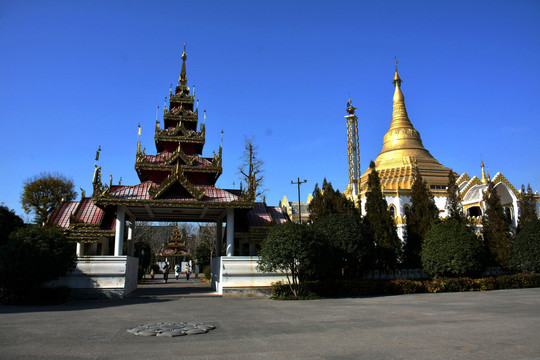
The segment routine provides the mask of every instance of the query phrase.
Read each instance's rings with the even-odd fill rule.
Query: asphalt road
[[[133,297],[121,300],[97,300],[75,301],[60,306],[28,307],[0,306],[0,358],[5,359],[299,359],[540,359],[540,289],[527,289],[461,293],[421,294],[364,298],[351,298],[302,301],[275,301],[264,298],[241,298],[198,295],[190,296],[175,296],[173,292],[154,296],[148,291]],[[171,338],[134,336],[125,330],[145,323],[176,322],[206,322],[218,327],[206,334]]]

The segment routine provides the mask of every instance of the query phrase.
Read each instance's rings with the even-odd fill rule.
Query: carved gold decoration
[[[474,177],[470,180],[469,181],[466,187],[460,192],[459,196],[460,200],[463,200],[468,191],[474,186],[477,185],[482,185],[482,183],[476,176],[472,176]]]

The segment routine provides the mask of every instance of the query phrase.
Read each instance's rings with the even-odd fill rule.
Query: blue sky
[[[538,113],[540,88],[540,1],[137,1],[122,1],[0,1],[0,104],[1,124],[0,201],[25,218],[19,201],[23,180],[44,171],[62,172],[90,194],[96,149],[102,147],[100,162],[105,181],[112,172],[115,184],[121,176],[125,185],[139,182],[134,167],[138,123],[142,128],[141,140],[148,153],[156,153],[153,140],[156,104],[162,107],[171,83],[176,84],[180,73],[183,42],[187,42],[188,85],[195,85],[200,110],[207,110],[205,157],[218,149],[224,131],[224,172],[217,185],[224,188],[238,187],[238,169],[244,136],[254,136],[264,163],[267,204],[276,205],[285,194],[292,200],[297,198],[297,187],[289,182],[298,178],[309,180],[302,188],[302,201],[324,177],[342,191],[348,183],[345,107],[349,93],[358,111],[362,173],[382,149],[382,138],[390,125],[392,109],[394,56],[398,57],[403,91],[410,120],[420,133],[425,147],[444,165],[460,173],[479,176],[481,155],[492,176],[501,171],[516,187],[529,182],[535,191],[540,189],[540,129]]]

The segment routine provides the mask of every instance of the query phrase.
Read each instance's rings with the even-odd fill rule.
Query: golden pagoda
[[[393,99],[393,107],[392,120],[388,132],[384,135],[382,150],[375,160],[375,167],[379,174],[384,195],[389,195],[389,192],[406,191],[411,189],[414,179],[415,172],[419,172],[430,187],[434,195],[445,193],[450,169],[444,166],[432,156],[428,150],[423,146],[420,134],[414,127],[409,119],[405,105],[404,96],[401,89],[402,80],[399,75],[396,60],[395,75],[393,81],[395,88]],[[368,176],[371,170],[368,168],[360,178],[361,196],[364,197],[367,190],[367,184]]]

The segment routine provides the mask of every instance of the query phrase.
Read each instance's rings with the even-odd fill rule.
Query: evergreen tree
[[[395,223],[391,215],[388,210],[388,205],[382,194],[380,180],[373,161],[371,161],[370,166],[371,171],[368,177],[368,191],[366,197],[366,215],[364,218],[375,241],[377,257],[377,266],[383,270],[394,269],[397,265],[398,259],[401,255],[401,241],[397,235]]]
[[[511,254],[512,236],[510,230],[510,226],[506,217],[504,211],[500,198],[495,189],[493,182],[489,181],[487,190],[484,194],[484,200],[486,208],[483,220],[483,232],[485,245],[488,253],[490,265],[496,265],[504,267],[508,267]]]
[[[456,183],[456,179],[453,171],[450,169],[447,188],[447,199],[446,208],[448,212],[448,218],[456,221],[461,223],[465,221],[465,217],[463,212],[463,208],[459,196],[459,189]]]
[[[518,232],[528,223],[538,219],[536,212],[536,203],[532,189],[529,183],[525,193],[525,188],[522,184],[521,190],[520,209],[520,213],[518,227]]]
[[[404,248],[404,259],[407,266],[416,268],[421,266],[421,250],[424,238],[430,229],[434,220],[438,219],[439,213],[438,209],[435,204],[433,197],[420,173],[416,172],[411,192],[411,209],[407,219],[407,233],[406,242]]]
[[[351,200],[347,199],[345,195],[339,192],[339,190],[334,190],[331,183],[324,178],[321,191],[318,186],[318,182],[315,186],[312,196],[312,200],[308,206],[310,221],[314,222],[329,215],[339,213],[355,216],[359,214],[359,212],[356,208]]]

